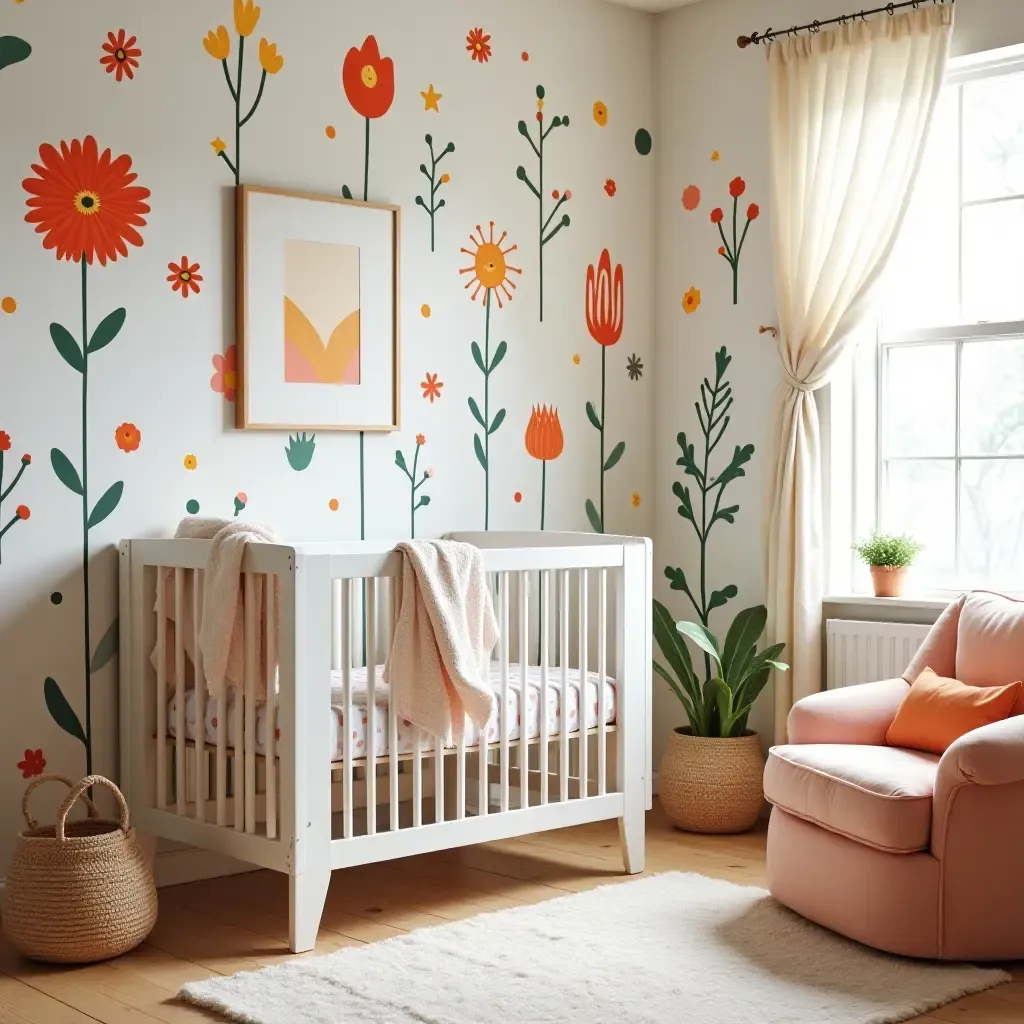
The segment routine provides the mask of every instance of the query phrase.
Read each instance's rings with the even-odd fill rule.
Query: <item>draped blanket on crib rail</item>
[[[397,614],[392,645],[384,672],[399,716],[447,743],[458,742],[464,732],[466,716],[480,729],[484,730],[497,700],[489,683],[488,663],[498,638],[498,627],[479,549],[471,545],[450,541],[413,541],[396,546],[402,557],[402,573],[397,581]]]
[[[198,640],[208,692],[221,698],[227,685],[242,687],[244,683],[244,624],[241,563],[247,543],[277,543],[278,539],[271,527],[259,523],[211,518],[190,517],[179,522],[174,538],[212,540],[204,575],[202,614]],[[193,586],[190,571],[186,571],[181,621],[176,621],[173,570],[163,569],[157,585],[164,588],[164,623],[157,626],[164,629],[166,674],[169,686],[173,686],[176,631],[180,630],[188,663],[186,686],[193,686],[197,639],[194,634]],[[253,581],[256,610],[254,618],[256,655],[255,693],[262,700],[273,685],[276,674],[279,633],[279,586],[275,578],[273,599],[275,603],[274,637],[267,636],[267,594],[263,575],[256,574]],[[157,652],[155,648],[150,659],[156,666]]]

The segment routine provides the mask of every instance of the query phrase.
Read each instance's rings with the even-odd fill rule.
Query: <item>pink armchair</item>
[[[788,719],[789,742],[771,749],[765,771],[765,794],[773,806],[768,837],[767,871],[769,888],[776,899],[810,920],[871,946],[894,953],[917,957],[959,960],[1024,959],[1024,714],[965,734],[940,756],[885,746],[885,734],[912,680],[926,667],[976,686],[1001,685],[1024,677],[1024,602],[976,591],[949,606],[932,629],[903,678],[820,693],[796,703]]]

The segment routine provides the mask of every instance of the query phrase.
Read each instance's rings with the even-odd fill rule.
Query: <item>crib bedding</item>
[[[498,699],[486,729],[488,743],[500,740],[500,725],[507,725],[509,741],[521,739],[521,667],[515,663],[509,667],[508,714],[500,717],[501,669],[496,663],[492,665],[490,681]],[[366,668],[353,668],[351,681],[352,703],[352,749],[354,758],[366,756],[369,719],[367,675]],[[383,666],[378,666],[376,673],[375,704],[372,714],[377,756],[390,753],[388,721],[389,690],[382,678]],[[331,705],[332,713],[330,717],[332,760],[342,759],[345,720],[341,672],[332,672]],[[561,735],[562,668],[549,667],[546,705],[549,737],[555,738]],[[540,703],[541,671],[537,665],[526,668],[527,684],[527,737],[534,740],[541,735]],[[585,728],[592,729],[599,725],[598,673],[587,673],[585,689]],[[569,669],[569,735],[579,732],[580,674],[579,669]],[[216,745],[219,705],[216,698],[207,698],[205,710],[205,741]],[[616,680],[605,677],[604,706],[606,724],[614,724],[616,720]],[[397,754],[412,753],[414,731],[408,722],[399,719],[397,725]],[[185,693],[186,739],[196,739],[196,703],[194,689]],[[257,753],[264,754],[266,739],[266,703],[257,705],[256,722]],[[227,747],[234,747],[234,695],[228,698],[225,726]],[[176,737],[176,695],[171,695],[167,708],[168,734]],[[466,746],[477,746],[480,732],[473,723],[467,722]],[[434,748],[433,738],[423,737],[423,751]]]

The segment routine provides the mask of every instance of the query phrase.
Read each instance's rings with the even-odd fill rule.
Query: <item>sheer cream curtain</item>
[[[886,15],[772,43],[768,51],[773,205],[773,242],[779,322],[777,341],[784,377],[774,401],[768,483],[766,558],[769,637],[786,643],[790,673],[775,673],[775,739],[785,742],[787,715],[794,701],[820,689],[821,617],[825,565],[819,420],[813,392],[827,384],[836,362],[850,349],[897,236],[921,162],[932,114],[942,83],[953,23],[953,4],[931,5],[896,16]]]

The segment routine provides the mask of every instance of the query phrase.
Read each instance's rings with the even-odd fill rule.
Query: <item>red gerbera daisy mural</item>
[[[42,749],[26,749],[24,752],[24,758],[17,763],[17,768],[21,771],[23,778],[27,779],[42,774],[46,766],[46,761]]]
[[[100,63],[106,67],[106,72],[115,74],[116,81],[120,82],[124,76],[131,80],[134,76],[133,69],[139,67],[139,62],[136,58],[141,57],[142,51],[136,45],[136,36],[132,35],[126,39],[126,33],[124,29],[120,29],[116,37],[113,32],[108,32],[108,40],[102,47],[106,54],[100,59]]]
[[[30,209],[24,219],[43,235],[43,248],[56,250],[57,259],[79,261],[83,255],[90,266],[97,257],[101,265],[128,254],[127,243],[139,247],[144,243],[137,229],[145,225],[150,208],[144,201],[150,197],[150,189],[134,185],[137,175],[131,171],[131,157],[125,153],[113,160],[109,147],[100,154],[95,138],[88,136],[83,140],[61,141],[60,151],[50,144],[40,145],[40,163],[31,166],[37,176],[24,179],[23,187],[31,196],[26,202]]]
[[[488,62],[492,54],[492,49],[489,43],[491,35],[485,34],[482,28],[473,28],[466,37],[466,49],[471,55],[471,59],[483,63]]]
[[[197,263],[190,265],[187,256],[183,256],[180,265],[170,262],[167,269],[171,272],[166,279],[172,283],[172,290],[180,293],[183,298],[187,299],[191,293],[199,294],[200,288],[199,284],[203,279],[199,272],[201,266]]]

